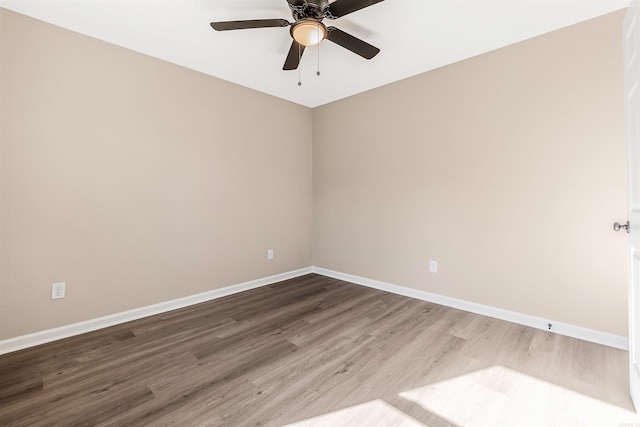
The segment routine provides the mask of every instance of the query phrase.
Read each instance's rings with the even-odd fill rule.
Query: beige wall
[[[0,340],[205,291],[311,265],[311,233],[314,265],[621,335],[627,332],[625,237],[610,230],[612,221],[625,218],[625,152],[623,130],[620,12],[596,19],[313,110],[308,109],[0,9]],[[67,281],[65,300],[49,300],[51,282]],[[439,273],[428,274],[428,259],[439,261]],[[276,259],[268,263],[264,252],[274,247]],[[311,183],[313,141],[313,191]]]
[[[625,179],[626,174],[623,114],[622,46],[621,31],[624,10],[315,109],[313,113],[314,229],[313,261],[316,266],[621,335],[627,335],[625,235],[611,231],[611,222],[626,218]],[[439,273],[428,273],[429,259],[438,260]]]
[[[0,9],[1,39],[0,225],[0,340],[214,289],[311,265],[312,201],[311,172],[311,113],[309,109]],[[64,300],[50,301],[50,283],[66,281],[68,294]],[[275,248],[275,260],[266,261],[266,250]]]

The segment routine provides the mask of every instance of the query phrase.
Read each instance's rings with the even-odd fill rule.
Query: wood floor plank
[[[281,426],[291,422],[302,425],[352,425],[359,422],[394,425],[461,426],[519,425],[513,414],[528,414],[532,419],[553,425],[591,425],[602,416],[616,425],[637,422],[628,393],[627,352],[337,280],[312,274],[6,355],[0,356],[0,426],[90,425],[109,426]],[[536,398],[527,400],[527,389]]]

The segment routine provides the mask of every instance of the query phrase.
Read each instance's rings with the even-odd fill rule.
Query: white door
[[[628,277],[629,297],[629,344],[630,366],[630,391],[636,410],[640,410],[640,48],[640,0],[632,0],[623,26],[624,42],[625,105],[625,117],[628,163],[628,222],[626,228],[628,235],[628,249],[629,273]],[[620,231],[624,231],[624,224]]]

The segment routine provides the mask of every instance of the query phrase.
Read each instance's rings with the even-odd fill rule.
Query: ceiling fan
[[[210,25],[217,31],[273,27],[285,27],[290,26],[290,33],[293,40],[282,70],[293,70],[297,69],[305,47],[316,45],[326,38],[331,41],[357,54],[366,59],[370,59],[379,53],[380,49],[353,36],[333,26],[326,27],[322,22],[323,18],[336,19],[384,0],[339,0],[329,3],[329,0],[286,0],[291,11],[295,22],[292,23],[284,19],[266,19],[214,22]]]

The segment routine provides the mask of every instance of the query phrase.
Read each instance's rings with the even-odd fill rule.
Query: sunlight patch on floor
[[[487,426],[555,426],[640,427],[640,416],[630,411],[501,366],[492,367],[405,392],[399,395],[420,405],[425,409],[457,425],[478,427]]]
[[[383,401],[379,399],[364,403],[292,424],[286,425],[289,427],[296,427],[329,426],[333,427],[362,426],[372,427],[376,426],[383,427],[425,427],[425,425],[419,422]]]

